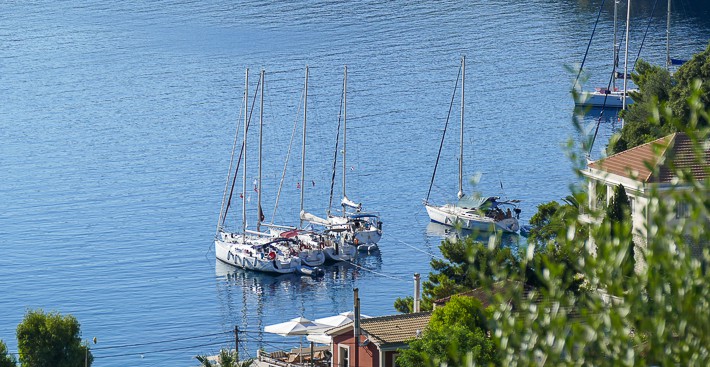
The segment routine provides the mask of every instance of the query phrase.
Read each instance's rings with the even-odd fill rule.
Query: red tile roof
[[[707,178],[710,159],[710,143],[705,149],[704,160],[697,159],[692,150],[692,140],[684,133],[675,133],[656,140],[590,163],[588,167],[647,183],[670,183],[678,176],[674,173],[678,170],[686,170],[692,173],[695,179],[701,180]]]
[[[412,313],[363,319],[360,322],[361,329],[374,341],[379,345],[394,343],[402,343],[415,338],[427,327],[431,316],[431,312],[420,312],[418,313]]]

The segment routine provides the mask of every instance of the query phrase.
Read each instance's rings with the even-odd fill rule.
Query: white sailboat
[[[270,273],[278,273],[283,274],[296,272],[309,275],[316,275],[322,272],[320,269],[307,267],[303,262],[298,252],[301,246],[299,242],[291,238],[281,238],[260,231],[261,222],[263,218],[261,207],[261,159],[263,115],[263,95],[264,71],[262,70],[259,83],[261,88],[261,110],[259,136],[259,159],[257,218],[257,231],[247,229],[246,216],[247,148],[247,141],[249,121],[248,104],[248,68],[245,79],[244,111],[245,111],[243,139],[240,157],[232,177],[232,169],[237,143],[237,136],[235,139],[227,182],[215,240],[215,253],[217,260],[246,269]],[[233,194],[238,168],[243,161],[242,202],[242,228],[240,232],[229,231],[224,227]]]
[[[321,266],[326,260],[335,261],[350,261],[354,259],[356,255],[354,247],[339,243],[338,238],[328,233],[319,233],[315,231],[303,229],[303,222],[305,187],[306,149],[307,127],[308,67],[306,67],[306,72],[304,88],[304,102],[303,106],[304,112],[302,130],[301,179],[300,184],[300,222],[299,227],[280,226],[271,224],[271,232],[280,237],[295,239],[299,244],[298,255],[303,263],[310,266]]]
[[[435,205],[429,202],[429,197],[435,176],[439,158],[437,158],[428,193],[424,203],[426,209],[431,221],[453,227],[459,226],[463,229],[477,231],[492,231],[515,232],[519,230],[519,218],[520,210],[517,206],[518,200],[502,200],[498,197],[473,197],[464,195],[462,186],[463,178],[463,146],[464,136],[465,56],[461,60],[460,74],[461,78],[461,109],[459,166],[458,179],[458,200],[455,204]],[[446,128],[442,137],[441,146],[443,146]]]
[[[382,235],[382,223],[378,213],[362,212],[362,203],[355,203],[347,197],[346,190],[347,166],[346,157],[347,145],[347,66],[345,66],[343,84],[343,122],[342,177],[342,194],[341,203],[342,211],[340,216],[332,215],[329,209],[326,219],[301,211],[301,219],[325,227],[325,233],[330,234],[340,246],[343,251],[349,252],[352,245],[360,251],[374,251],[378,249],[378,243]],[[333,177],[335,177],[335,163]]]
[[[627,84],[628,76],[627,72],[628,66],[628,31],[629,19],[627,16],[626,31],[626,46],[624,72],[622,77],[624,81],[622,90],[619,90],[616,84],[619,74],[617,70],[619,58],[619,46],[617,42],[617,11],[620,0],[615,0],[614,5],[614,21],[613,52],[613,66],[611,82],[611,88],[605,87],[597,87],[593,92],[583,92],[580,99],[574,102],[579,106],[588,107],[600,107],[621,108],[625,109],[626,106],[634,102],[629,96],[629,92],[636,91],[627,89]],[[630,0],[627,5],[627,14],[630,10]]]

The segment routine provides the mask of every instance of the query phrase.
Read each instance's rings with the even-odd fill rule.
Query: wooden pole
[[[234,329],[235,339],[235,358],[238,363],[239,360],[239,332],[238,327],[236,324]]]

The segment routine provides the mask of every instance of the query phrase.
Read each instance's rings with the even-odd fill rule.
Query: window
[[[349,367],[349,346],[339,345],[338,354],[339,361],[338,362],[338,366],[341,367]]]
[[[675,209],[676,219],[687,218],[691,215],[690,214],[688,208],[688,204],[684,202],[676,202],[676,203]]]

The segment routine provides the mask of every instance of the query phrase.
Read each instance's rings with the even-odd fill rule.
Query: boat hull
[[[596,91],[594,92],[583,92],[579,102],[575,103],[579,106],[590,107],[598,107],[623,108],[623,92],[612,92],[607,94]],[[633,100],[627,94],[626,101],[627,105],[633,104]]]
[[[268,273],[273,273],[284,274],[297,272],[301,265],[299,258],[275,259],[269,259],[267,254],[251,252],[247,245],[219,240],[215,240],[215,254],[217,259],[228,264],[236,266],[244,269]]]
[[[357,248],[349,244],[340,244],[338,246],[337,253],[335,247],[326,247],[323,251],[326,257],[327,261],[337,262],[344,261],[348,262],[350,261],[354,261],[357,256]]]
[[[519,231],[519,224],[517,219],[512,217],[496,221],[492,218],[470,213],[450,205],[446,205],[442,207],[425,204],[425,206],[431,221],[452,227],[460,226],[463,229],[474,231],[490,232],[499,230],[505,232],[513,233]]]

